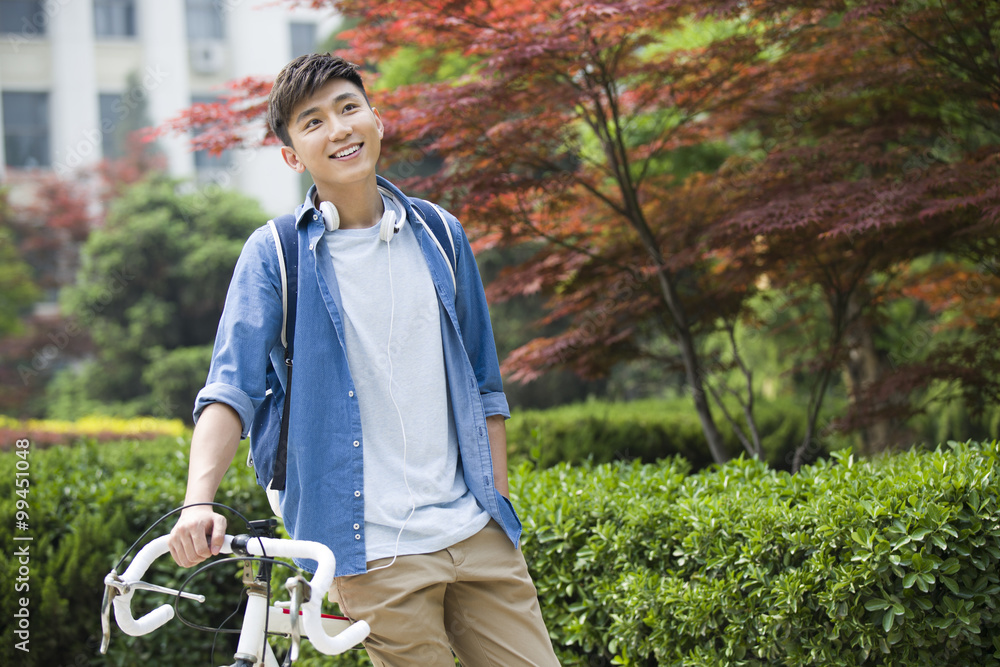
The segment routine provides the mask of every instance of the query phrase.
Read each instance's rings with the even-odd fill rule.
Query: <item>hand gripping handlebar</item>
[[[318,593],[301,605],[303,630],[317,650],[328,655],[339,654],[351,648],[368,636],[370,629],[366,621],[357,621],[334,636],[328,635],[322,626],[321,609],[322,598],[332,585],[335,569],[335,558],[330,549],[322,544],[311,541],[253,537],[246,542],[246,552],[253,556],[311,559],[319,564],[309,586]],[[140,580],[154,560],[168,552],[169,535],[164,535],[150,542],[141,549],[120,577],[113,571],[104,579],[110,596],[116,622],[127,635],[138,636],[152,632],[173,618],[175,610],[171,604],[164,604],[138,619],[132,616],[131,601],[135,589],[150,589],[173,594],[178,592],[146,584]],[[221,554],[232,553],[233,535],[225,535]],[[203,596],[184,595],[203,602]]]

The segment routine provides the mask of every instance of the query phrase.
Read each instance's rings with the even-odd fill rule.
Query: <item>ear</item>
[[[303,162],[299,158],[297,154],[293,148],[288,146],[282,146],[280,150],[283,159],[288,166],[298,173],[303,173],[306,168]]]
[[[384,125],[378,111],[376,107],[371,107],[371,110],[375,118],[379,134],[379,139],[383,138],[384,132]]]

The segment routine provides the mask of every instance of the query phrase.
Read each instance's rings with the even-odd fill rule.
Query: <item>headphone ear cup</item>
[[[322,201],[319,206],[320,211],[323,215],[325,228],[329,231],[333,231],[338,229],[340,224],[339,212],[335,206],[330,201]]]
[[[389,210],[383,217],[380,228],[379,235],[380,239],[387,243],[391,241],[395,233],[399,231],[401,225],[397,226],[396,221],[397,216],[396,212]]]

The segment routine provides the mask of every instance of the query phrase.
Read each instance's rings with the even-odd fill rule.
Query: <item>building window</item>
[[[189,40],[207,40],[224,39],[223,0],[186,0],[186,12],[187,34]]]
[[[135,0],[94,0],[94,17],[95,33],[97,37],[111,37],[115,38],[136,37]]]
[[[99,103],[102,138],[102,154],[104,158],[117,158],[124,155],[124,138],[118,124],[123,118],[123,110],[127,115],[127,110],[122,101],[122,96],[118,94],[99,94]]]
[[[5,162],[9,167],[29,168],[46,167],[51,165],[49,126],[49,93],[25,92],[2,92],[2,98],[5,150]]]
[[[221,154],[213,155],[210,151],[204,150],[194,152],[194,158],[195,166],[198,171],[203,171],[212,172],[226,169],[231,166],[231,155],[230,151],[223,151]],[[191,98],[192,104],[210,104],[221,101],[219,98],[212,96],[196,95]],[[198,131],[196,127],[195,134]]]
[[[46,14],[43,0],[0,0],[0,33],[19,33],[26,37],[38,36],[45,33],[46,21]]]
[[[317,31],[317,26],[313,23],[302,23],[292,22],[290,25],[291,57],[294,58],[304,55],[314,53],[316,49],[317,41],[316,37]]]

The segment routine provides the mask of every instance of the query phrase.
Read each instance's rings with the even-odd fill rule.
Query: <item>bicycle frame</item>
[[[297,659],[300,636],[305,635],[322,654],[335,655],[350,649],[368,636],[370,629],[363,620],[352,624],[348,619],[321,614],[322,598],[329,592],[335,569],[335,559],[329,548],[316,542],[258,537],[226,535],[221,553],[242,556],[258,556],[312,559],[319,564],[310,582],[299,576],[290,577],[284,586],[289,590],[290,600],[286,605],[267,605],[267,587],[270,576],[270,566],[266,562],[255,577],[244,575],[244,584],[248,590],[248,598],[233,667],[248,667],[252,665],[279,666],[266,638],[267,633],[286,635],[292,639],[291,660]],[[110,638],[110,611],[113,607],[116,622],[125,633],[132,636],[144,635],[162,626],[174,617],[174,607],[166,603],[136,620],[132,615],[131,600],[135,590],[148,590],[187,598],[202,602],[205,597],[148,584],[140,580],[154,560],[168,552],[169,534],[152,540],[138,552],[121,576],[113,569],[105,578],[105,598],[102,607],[102,622],[104,633],[101,652],[106,653]]]

